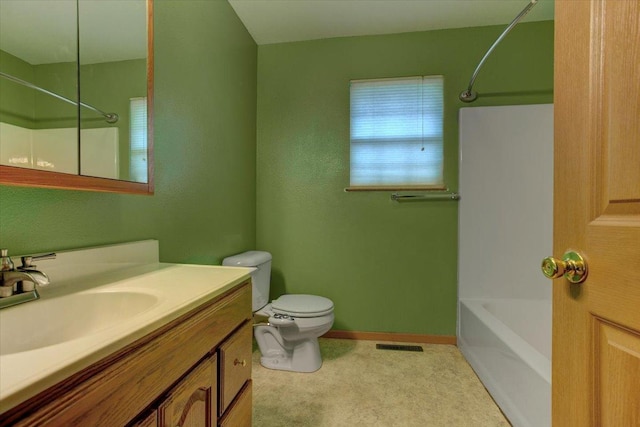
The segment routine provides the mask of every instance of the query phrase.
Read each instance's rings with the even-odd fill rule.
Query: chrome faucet
[[[22,281],[28,281],[41,286],[45,286],[50,283],[49,278],[45,273],[34,269],[30,269],[28,270],[24,270],[4,271],[0,272],[0,286],[12,286],[16,283]]]
[[[43,272],[35,269],[36,266],[31,264],[32,260],[43,259],[51,259],[56,257],[55,253],[37,256],[26,256],[21,258],[23,264],[16,269],[11,259],[8,255],[8,249],[0,249],[0,309],[40,298],[35,285],[45,286],[50,283],[49,277]],[[23,282],[29,282],[33,285],[27,285]]]

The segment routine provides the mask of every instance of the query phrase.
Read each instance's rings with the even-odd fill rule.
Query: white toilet
[[[330,299],[318,296],[299,294],[285,294],[268,304],[272,255],[262,251],[249,251],[223,259],[223,266],[239,266],[257,268],[252,273],[253,310],[254,314],[268,317],[268,323],[254,325],[254,334],[261,353],[261,364],[266,368],[299,372],[314,372],[321,367],[322,361],[317,338],[330,330],[334,320],[333,303]]]

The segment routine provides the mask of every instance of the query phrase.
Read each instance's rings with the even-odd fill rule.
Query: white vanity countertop
[[[152,263],[137,265],[125,264],[118,270],[76,278],[40,288],[41,299],[0,310],[0,414],[73,374],[109,355],[250,278],[250,268]],[[95,306],[106,293],[105,304],[119,304],[113,310]],[[122,309],[131,314],[119,316],[113,312]],[[142,308],[130,308],[142,300]],[[46,346],[38,345],[44,339]],[[87,301],[94,305],[79,303]]]

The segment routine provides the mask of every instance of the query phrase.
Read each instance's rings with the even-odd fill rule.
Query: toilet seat
[[[274,313],[283,314],[295,317],[320,317],[332,313],[334,307],[333,302],[329,299],[321,296],[301,294],[289,294],[280,296],[278,299],[272,301],[271,308]]]

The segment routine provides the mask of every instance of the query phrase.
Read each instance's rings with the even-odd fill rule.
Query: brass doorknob
[[[553,257],[544,258],[541,266],[543,274],[548,278],[553,279],[563,276],[570,282],[575,284],[583,282],[586,279],[588,270],[586,262],[582,256],[578,253],[573,251],[568,251],[563,255],[563,259],[559,260]]]

